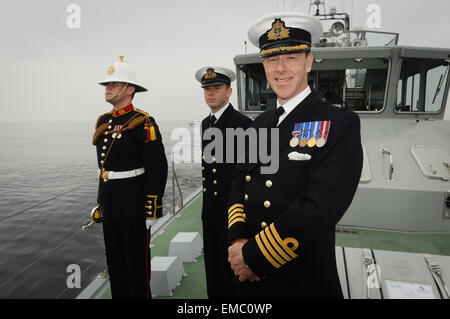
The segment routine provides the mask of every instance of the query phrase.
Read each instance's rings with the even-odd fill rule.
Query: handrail
[[[176,176],[175,166],[173,158],[173,153],[172,156],[171,162],[172,168],[172,203],[171,210],[168,212],[173,215],[174,215],[176,211],[175,198],[175,182],[180,196],[180,201],[178,205],[179,209],[183,207],[183,197],[180,185],[178,181],[177,174]]]
[[[390,166],[389,169],[389,175],[387,181],[389,182],[393,182],[393,173],[394,169],[393,164],[393,160],[391,152],[384,148],[383,147],[380,151],[384,154],[387,154],[389,157]]]

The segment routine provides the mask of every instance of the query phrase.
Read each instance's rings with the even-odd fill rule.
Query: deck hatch
[[[434,179],[450,180],[450,168],[449,170],[450,157],[446,150],[441,149],[436,146],[414,145],[410,147],[410,151],[413,157],[424,175],[429,178]]]

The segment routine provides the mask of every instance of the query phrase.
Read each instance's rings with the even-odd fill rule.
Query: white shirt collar
[[[227,105],[229,106],[225,106],[223,107],[215,113],[210,112],[210,116],[214,115],[216,118],[216,122],[218,121],[221,116],[228,107],[230,107],[230,104]]]
[[[277,108],[281,106],[283,106],[283,107],[285,111],[279,118],[278,125],[287,117],[290,112],[308,96],[311,92],[311,90],[309,86],[305,89],[293,98],[287,102],[283,105],[281,105],[277,98]]]

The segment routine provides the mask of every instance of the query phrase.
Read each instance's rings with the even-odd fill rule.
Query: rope
[[[128,87],[128,83],[125,83],[121,90],[114,96],[108,100],[107,101],[107,102],[112,103],[114,100],[122,95],[127,87]]]
[[[133,128],[142,123],[147,118],[143,117],[138,117],[139,114],[136,114],[128,120],[124,125],[123,127],[118,130],[116,135],[113,139],[105,156],[103,160],[103,163],[100,169],[100,172],[98,182],[97,202],[100,207],[100,192],[102,176],[104,171],[104,167],[109,154],[111,150],[114,143],[118,137],[118,136],[122,131],[126,131],[132,125],[134,125]],[[94,139],[95,137],[99,130],[97,130],[94,135]]]
[[[141,116],[137,118],[135,117],[139,114],[137,114],[131,118],[128,122],[126,122],[123,128],[116,130],[111,130],[107,131],[108,126],[111,124],[107,123],[109,122],[101,124],[96,130],[94,134],[92,143],[95,147],[97,141],[99,137],[105,133],[105,132],[109,134],[112,133],[120,133],[120,132],[132,129],[141,124],[146,120],[146,116]]]
[[[109,123],[104,123],[100,125],[96,130],[93,137],[93,142],[91,143],[95,146],[98,139],[106,130],[109,125]]]

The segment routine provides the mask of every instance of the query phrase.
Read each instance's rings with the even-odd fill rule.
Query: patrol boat
[[[349,299],[426,298],[449,299],[450,269],[450,143],[450,121],[443,119],[448,102],[450,49],[403,46],[398,45],[399,34],[358,29],[350,30],[349,14],[337,12],[333,7],[329,13],[321,13],[317,4],[316,18],[332,26],[313,47],[314,63],[309,76],[309,85],[317,91],[323,99],[336,106],[350,108],[359,114],[364,155],[364,165],[358,189],[350,207],[338,224],[336,232],[336,260],[344,297]],[[238,107],[241,112],[253,118],[262,112],[276,107],[276,95],[268,85],[259,54],[238,55],[234,59],[237,77]],[[200,220],[202,193],[200,188],[172,213],[163,217],[153,229],[152,256],[168,256],[171,242],[178,232],[202,233]],[[207,298],[203,259],[203,255],[198,255],[195,262],[183,262],[183,275],[170,275],[182,279],[165,285],[169,292],[155,297],[180,299]],[[107,279],[98,278],[78,298],[106,298],[110,296]],[[152,272],[152,291],[157,280]]]

